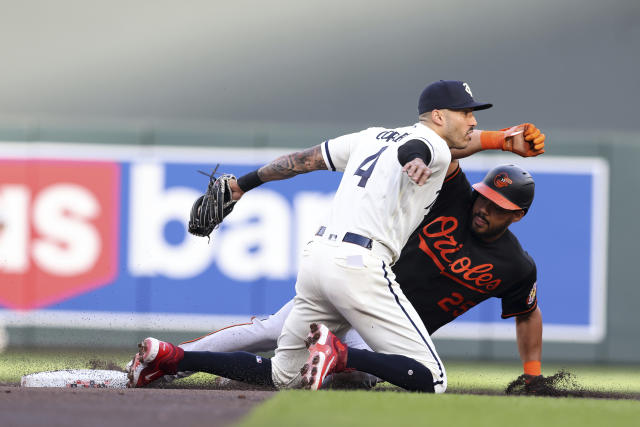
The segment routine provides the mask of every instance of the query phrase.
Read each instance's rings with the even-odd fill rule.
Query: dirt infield
[[[75,389],[53,388],[22,388],[17,385],[2,385],[0,389],[0,425],[20,427],[33,426],[60,426],[83,425],[118,427],[133,425],[143,425],[183,427],[190,426],[223,426],[232,424],[248,413],[251,408],[273,395],[274,391],[167,389]]]
[[[133,389],[76,389],[54,388],[22,388],[17,384],[0,384],[0,425],[21,427],[41,425],[54,426],[84,425],[118,427],[133,425],[145,425],[152,421],[150,425],[179,427],[196,426],[226,426],[238,421],[256,405],[273,396],[275,391],[262,389],[257,390],[248,385],[231,381],[217,382],[183,388],[177,383],[165,384],[165,388]],[[562,392],[548,397],[566,397],[640,400],[640,393],[622,393],[564,388],[567,384],[572,385],[564,374],[556,377],[553,386]],[[523,389],[512,389],[511,393],[495,390],[473,390],[451,389],[446,393],[502,396],[506,394],[524,395]],[[405,392],[397,388],[378,386],[374,392]]]

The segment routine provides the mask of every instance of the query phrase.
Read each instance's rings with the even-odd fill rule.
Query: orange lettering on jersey
[[[450,234],[458,227],[458,222],[456,218],[452,217],[440,217],[444,219],[439,225],[439,227],[433,227],[433,230],[427,228],[435,222],[432,222],[424,227],[423,231],[427,237],[433,238],[440,237],[444,239],[434,242],[434,248],[439,251],[440,255],[447,263],[451,263],[451,261],[447,255],[457,252],[462,246],[458,244]]]
[[[453,217],[442,217],[437,218],[422,228],[422,232],[419,236],[419,248],[429,256],[440,270],[442,274],[450,278],[468,288],[481,293],[486,293],[495,289],[500,285],[502,279],[494,279],[492,272],[494,264],[484,264],[473,266],[472,260],[468,257],[460,257],[451,261],[451,256],[460,250],[464,246],[456,241],[452,234],[458,228],[458,220]]]

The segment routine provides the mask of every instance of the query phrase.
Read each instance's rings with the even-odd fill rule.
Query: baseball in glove
[[[232,211],[236,201],[232,199],[232,192],[228,181],[236,179],[234,175],[228,174],[224,174],[215,179],[215,174],[219,164],[211,174],[200,171],[197,171],[209,177],[209,183],[205,194],[197,199],[192,206],[188,228],[189,233],[198,236],[209,237],[213,230],[217,228],[226,216]]]

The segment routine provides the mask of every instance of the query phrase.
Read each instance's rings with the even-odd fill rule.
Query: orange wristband
[[[505,133],[501,131],[482,131],[480,134],[481,147],[486,150],[489,149],[502,149],[505,141]]]
[[[533,376],[537,376],[541,375],[541,362],[539,361],[527,361],[523,363],[524,370],[524,374]]]

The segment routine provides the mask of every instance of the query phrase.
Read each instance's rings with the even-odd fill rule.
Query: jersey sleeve
[[[328,169],[332,171],[344,171],[351,153],[357,145],[361,138],[361,132],[341,136],[336,138],[324,141],[321,145],[321,149],[324,161]]]
[[[451,206],[460,206],[463,211],[467,209],[471,201],[472,188],[464,173],[459,166],[453,173],[446,177],[436,201],[427,218],[434,218],[452,210]]]
[[[401,166],[405,166],[409,162],[417,158],[422,159],[426,165],[430,164],[432,156],[432,152],[429,147],[422,140],[412,139],[398,146],[398,160]]]
[[[502,313],[501,317],[504,319],[529,313],[537,307],[537,271],[534,263],[532,271],[523,278],[512,290],[502,297]]]
[[[433,144],[428,140],[424,138],[418,138],[418,140],[422,141],[426,146],[430,156],[429,161],[427,164],[427,167],[432,168],[436,161],[444,162],[446,159],[447,166],[448,168],[448,164],[451,160],[450,154],[447,147],[446,154],[449,156],[447,160],[447,156],[443,156],[439,153],[437,153],[435,148]]]

